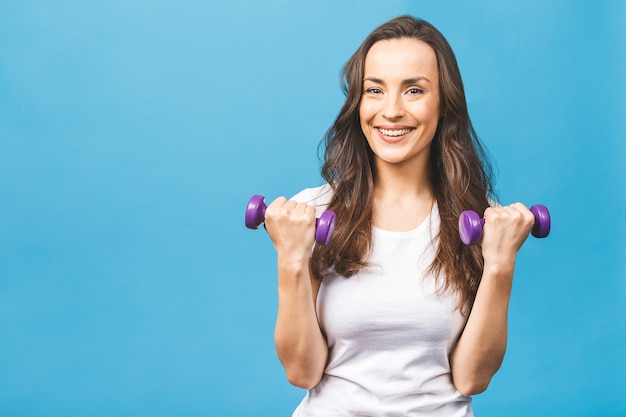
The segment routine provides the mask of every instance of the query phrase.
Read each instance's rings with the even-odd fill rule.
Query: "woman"
[[[506,207],[490,207],[492,188],[489,163],[470,122],[460,73],[453,52],[445,39],[430,23],[404,15],[385,23],[370,34],[344,67],[342,81],[347,100],[325,137],[326,151],[322,173],[327,185],[305,190],[289,201],[282,197],[269,204],[264,224],[277,250],[279,303],[275,334],[276,351],[291,383],[309,390],[293,416],[472,416],[471,395],[484,391],[501,363],[506,349],[508,308],[516,254],[530,232],[535,218],[520,202]],[[467,247],[460,242],[457,226],[460,213],[468,208],[484,214],[485,222],[481,246]],[[337,214],[337,226],[330,246],[314,246],[315,215],[327,208]]]

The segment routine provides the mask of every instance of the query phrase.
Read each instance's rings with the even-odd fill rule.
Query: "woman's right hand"
[[[288,200],[284,197],[279,197],[268,206],[265,215],[265,227],[277,251],[284,261],[289,260],[296,262],[308,262],[314,242],[315,234],[316,216],[316,212],[315,208],[304,203],[298,203],[294,201]]]
[[[265,227],[276,248],[278,255],[278,311],[274,337],[278,357],[284,368],[290,383],[304,389],[311,389],[321,381],[328,355],[328,346],[319,326],[315,306],[315,302],[319,288],[319,281],[310,277],[309,261],[314,243],[316,219],[316,211],[314,207],[279,197],[268,206],[265,213]]]

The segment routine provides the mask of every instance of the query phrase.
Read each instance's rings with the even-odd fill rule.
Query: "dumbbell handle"
[[[480,242],[482,235],[482,230],[485,223],[485,219],[480,217],[476,212],[469,210],[461,213],[459,220],[459,232],[462,242],[467,245],[472,245]],[[533,205],[530,209],[536,219],[531,232],[534,237],[539,238],[544,238],[548,236],[551,228],[551,219],[547,207],[540,205]]]
[[[264,196],[255,195],[250,198],[246,209],[245,220],[246,226],[251,229],[257,229],[265,220],[265,215],[267,208]],[[335,213],[327,210],[323,212],[319,218],[316,218],[316,223],[315,240],[320,244],[326,246],[331,242],[334,233],[335,225]]]

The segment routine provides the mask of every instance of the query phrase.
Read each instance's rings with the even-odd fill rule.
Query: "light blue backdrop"
[[[474,398],[476,416],[626,416],[626,335],[626,200],[625,89],[626,9],[622,1],[344,1],[168,1],[110,0],[105,2],[0,0],[0,416],[289,416],[304,392],[288,385],[272,346],[276,304],[275,252],[265,232],[244,229],[243,212],[249,195],[259,192],[273,199],[320,183],[317,144],[337,113],[343,98],[338,85],[339,68],[373,28],[393,16],[408,13],[430,20],[445,34],[456,52],[464,78],[472,119],[498,165],[498,185],[503,202],[546,203],[553,214],[553,232],[548,240],[529,239],[521,253],[511,303],[509,348],[503,365],[487,392]]]

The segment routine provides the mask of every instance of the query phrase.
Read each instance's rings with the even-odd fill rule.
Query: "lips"
[[[390,129],[378,128],[378,131],[382,133],[382,134],[386,136],[390,136],[394,137],[401,136],[408,133],[413,129],[409,128],[401,129]]]
[[[406,135],[416,129],[415,128],[409,127],[388,128],[376,127],[376,129],[380,134],[383,140],[394,143],[400,141]]]

